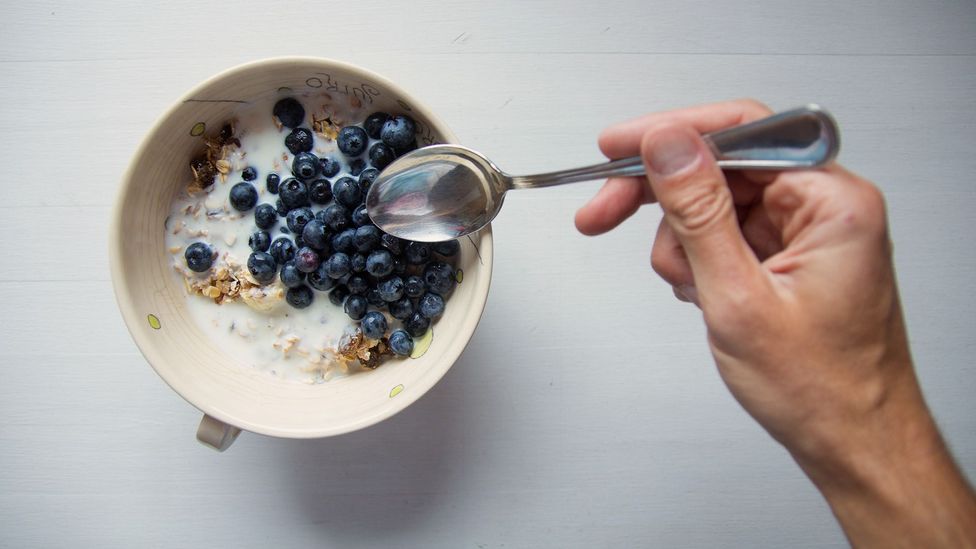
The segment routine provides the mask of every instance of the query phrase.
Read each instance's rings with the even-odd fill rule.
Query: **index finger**
[[[608,158],[614,159],[639,155],[641,139],[648,129],[662,123],[675,123],[691,126],[700,133],[706,133],[746,123],[771,115],[772,111],[764,104],[752,99],[742,99],[723,102],[675,110],[653,113],[608,127],[601,134],[598,140],[599,148]]]

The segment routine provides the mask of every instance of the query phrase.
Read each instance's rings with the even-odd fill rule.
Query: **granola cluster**
[[[341,127],[333,118],[334,115],[327,115],[320,119],[314,112],[312,115],[312,130],[327,140],[335,140],[338,136],[339,131]]]
[[[346,332],[340,340],[337,349],[337,359],[346,363],[357,361],[364,367],[370,369],[375,369],[383,362],[384,358],[393,354],[388,345],[385,337],[379,340],[367,338],[357,326],[353,331]]]
[[[229,262],[213,269],[204,275],[189,272],[176,261],[173,268],[181,274],[186,290],[190,293],[212,299],[216,305],[234,301],[239,299],[256,310],[267,311],[272,309],[284,300],[285,289],[277,283],[263,285],[259,284],[245,267]]]
[[[221,129],[218,135],[204,138],[204,149],[203,153],[190,161],[190,168],[193,174],[193,179],[187,187],[187,191],[191,194],[200,192],[210,187],[219,175],[223,182],[234,167],[228,159],[232,150],[240,148],[240,140],[235,137],[232,123],[227,123]]]

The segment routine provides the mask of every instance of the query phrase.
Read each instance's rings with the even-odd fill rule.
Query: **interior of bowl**
[[[420,358],[388,361],[376,370],[360,372],[315,385],[280,379],[234,362],[201,333],[187,311],[185,290],[171,269],[164,242],[164,225],[172,200],[191,178],[187,161],[201,150],[201,134],[212,134],[244,104],[276,95],[327,93],[360,101],[373,110],[408,114],[417,121],[419,145],[456,141],[451,131],[422,105],[389,81],[367,71],[338,62],[312,58],[289,58],[263,61],[231,69],[211,79],[189,93],[157,122],[136,154],[125,177],[116,208],[111,246],[112,272],[119,304],[131,334],[151,365],[171,387],[203,412],[240,428],[273,436],[314,437],[333,435],[361,428],[394,414],[421,396],[446,373],[470,339],[483,311],[491,275],[492,245],[490,228],[462,241],[459,266],[464,277],[452,296],[444,314],[433,327],[433,340],[428,351]]]

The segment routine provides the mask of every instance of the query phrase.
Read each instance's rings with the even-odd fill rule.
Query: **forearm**
[[[926,407],[913,378],[911,385],[880,407],[875,415],[855,426],[853,431],[838,438],[829,455],[811,456],[793,454],[800,465],[824,495],[852,544],[857,547],[976,547],[976,497],[949,453]]]

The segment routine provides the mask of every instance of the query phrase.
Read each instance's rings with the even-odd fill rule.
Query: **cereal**
[[[403,338],[420,337],[436,319],[424,317],[419,307],[433,300],[438,307],[425,306],[426,314],[439,316],[454,284],[456,246],[438,255],[426,244],[401,241],[377,230],[370,222],[363,206],[367,190],[381,168],[395,157],[416,147],[413,122],[406,116],[364,112],[362,103],[320,94],[313,101],[305,97],[305,106],[291,98],[277,102],[274,117],[268,104],[243,108],[217,135],[202,137],[201,152],[189,164],[192,178],[171,209],[165,244],[188,295],[187,308],[204,333],[238,362],[286,379],[315,383],[376,368],[395,357],[388,336],[399,329],[394,347],[403,356]],[[213,248],[213,266],[194,272],[187,268],[182,251],[199,241]],[[366,337],[358,319],[371,318]],[[436,289],[445,299],[426,297]],[[361,129],[367,114],[374,124]],[[286,277],[280,267],[292,264]],[[293,178],[292,168],[305,179]],[[347,298],[357,306],[343,306]]]

